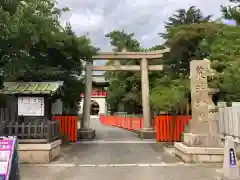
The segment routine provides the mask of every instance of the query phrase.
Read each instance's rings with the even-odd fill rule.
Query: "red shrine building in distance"
[[[107,80],[106,82],[104,75],[93,75],[92,86],[91,104],[91,115],[94,116],[100,115],[104,115],[108,113],[108,107],[106,99],[107,97],[107,93],[106,88],[107,88],[109,84]],[[80,94],[82,98],[82,100],[80,103],[80,109],[79,114],[83,114],[84,94],[83,92],[82,94]]]

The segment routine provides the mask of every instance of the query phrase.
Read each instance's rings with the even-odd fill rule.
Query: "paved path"
[[[99,118],[93,118],[92,117],[90,126],[94,129],[96,129],[96,139],[101,140],[139,140],[138,136],[134,133],[129,131],[123,130],[119,128],[108,126],[103,126],[98,119]]]
[[[25,165],[20,168],[22,177],[23,180],[86,180],[131,180],[135,179],[142,180],[177,180],[181,179],[188,180],[212,180],[216,175],[216,170],[217,166],[202,166],[190,165],[184,164],[178,159],[164,152],[162,144],[156,143],[153,141],[147,141],[141,140],[133,133],[116,128],[102,126],[97,119],[93,119],[91,126],[97,130],[97,137],[95,141],[89,142],[88,141],[65,145],[61,148],[61,157],[50,164],[46,165],[33,166]]]

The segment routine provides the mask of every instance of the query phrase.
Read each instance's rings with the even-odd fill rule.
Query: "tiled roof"
[[[4,84],[4,88],[2,89],[0,89],[0,94],[52,94],[56,92],[63,84],[63,82],[62,81],[59,81],[55,82],[5,82]]]

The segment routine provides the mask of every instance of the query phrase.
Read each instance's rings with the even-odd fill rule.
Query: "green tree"
[[[218,99],[225,101],[230,102],[228,103],[235,102],[239,102],[240,100],[240,64],[237,65],[239,66],[230,66],[226,68],[224,72],[224,76],[222,76],[222,80],[220,86],[219,85],[221,92],[221,97]]]
[[[182,79],[172,80],[172,79],[168,77],[164,77],[159,80],[159,85],[157,85],[152,89],[150,97],[152,108],[157,112],[164,111],[166,112],[179,109],[186,105],[188,103],[189,85],[189,81],[186,79]]]
[[[238,69],[240,68],[239,60],[240,54],[240,47],[239,43],[240,33],[240,29],[237,27],[226,25],[222,25],[222,28],[219,28],[219,33],[217,33],[215,40],[211,44],[211,50],[208,59],[212,60],[212,67],[217,71],[217,75],[214,81],[211,82],[211,86],[219,88],[220,92],[219,95],[219,99],[231,102],[233,101],[238,102],[240,101],[240,94],[239,83],[240,73]]]
[[[187,10],[178,10],[166,23],[166,34],[161,34],[166,40],[165,44],[154,46],[149,49],[142,49],[138,42],[137,51],[144,51],[161,49],[165,46],[170,47],[171,51],[168,55],[167,53],[162,60],[157,60],[153,63],[164,64],[164,72],[150,72],[151,104],[154,110],[159,111],[159,110],[174,109],[178,104],[185,103],[189,96],[188,87],[189,65],[191,60],[207,58],[212,61],[212,66],[216,71],[214,78],[210,79],[210,86],[220,88],[220,97],[227,99],[238,99],[238,95],[234,90],[234,83],[230,81],[238,76],[238,71],[231,75],[232,68],[240,67],[237,60],[239,57],[239,41],[238,43],[239,35],[238,28],[222,24],[218,22],[210,22],[212,16],[203,16],[200,10],[194,7],[191,7]],[[118,74],[114,72],[114,73],[108,76],[114,81],[115,90],[119,87],[119,83],[121,88],[117,90],[118,94],[110,97],[116,101],[123,101],[125,97],[131,96],[136,98],[136,93],[131,88],[135,87],[140,88],[140,80],[138,86],[135,86],[127,81],[128,74],[122,73]],[[116,38],[118,33],[113,33],[115,38],[114,44],[122,48],[114,49],[117,50],[123,49],[124,43],[129,44],[134,44],[133,42],[127,43],[132,35],[118,36],[120,38]],[[129,76],[133,79],[129,82],[137,82],[139,77]],[[110,86],[112,93],[114,88]],[[120,41],[121,37],[126,40]],[[141,94],[138,95],[140,101]],[[130,60],[126,63],[132,63]],[[130,47],[137,47],[133,45]],[[131,95],[132,92],[135,95]],[[174,93],[176,97],[172,95]]]
[[[229,2],[235,4],[231,6],[230,5],[226,6],[221,6],[221,10],[223,18],[227,19],[228,20],[235,20],[237,24],[238,27],[240,24],[240,0],[229,0]]]
[[[196,59],[201,59],[205,57],[211,61],[212,68],[216,70],[215,76],[209,80],[209,86],[215,88],[219,88],[220,91],[218,95],[218,99],[232,102],[233,101],[240,101],[240,98],[238,86],[238,78],[240,78],[240,74],[238,70],[237,70],[240,66],[239,62],[240,52],[239,40],[240,36],[240,30],[238,27],[222,24],[211,22],[213,23],[204,23],[200,24],[184,25],[171,29],[171,38],[168,39],[168,42],[173,49],[176,48],[176,50],[182,51],[181,46],[184,42],[188,41],[192,42],[193,41],[197,42],[196,50],[197,54]]]
[[[180,9],[175,12],[168,20],[165,24],[165,28],[166,32],[164,33],[159,33],[161,37],[166,40],[164,44],[169,47],[171,51],[168,57],[164,57],[164,63],[165,71],[174,78],[178,78],[180,76],[188,76],[189,72],[189,63],[192,59],[190,58],[200,58],[204,57],[202,53],[201,55],[198,50],[199,43],[203,38],[199,36],[197,39],[195,35],[194,38],[186,36],[188,31],[194,31],[186,28],[193,26],[191,25],[205,23],[210,21],[212,16],[210,15],[204,16],[200,9],[198,9],[194,6],[192,6],[188,9]],[[173,41],[178,43],[172,43]],[[183,25],[184,29],[181,28]]]
[[[110,83],[108,90],[108,97],[107,99],[113,112],[118,110],[119,104],[123,106],[125,111],[129,113],[142,113],[142,104],[141,83],[141,72],[107,72],[105,74],[108,79]],[[164,49],[165,47],[161,45],[157,45],[152,47],[153,48],[145,49],[141,48],[140,44],[134,37],[134,33],[127,33],[123,31],[113,31],[106,35],[106,36],[110,38],[110,42],[113,47],[113,51],[120,51],[124,50],[131,51],[147,51]],[[155,81],[160,77],[164,77],[164,72],[161,71],[157,72],[149,72],[150,89],[155,86]],[[140,65],[140,61],[133,60],[127,59],[129,60],[121,60],[121,65]],[[158,64],[162,64],[162,60],[160,59],[148,61],[150,65]],[[106,65],[111,65],[115,62],[111,61],[107,61]]]
[[[189,65],[191,60],[196,59],[201,59],[209,55],[209,42],[206,42],[205,37],[209,36],[214,36],[214,25],[213,27],[208,23],[211,19],[212,15],[204,16],[200,9],[198,9],[194,6],[191,6],[188,10],[182,9],[177,10],[168,20],[165,24],[166,33],[160,33],[160,36],[165,39],[164,45],[168,46],[172,51],[168,54],[164,55],[163,59],[164,69],[163,73],[159,74],[155,78],[153,85],[152,83],[151,98],[151,104],[154,111],[170,111],[185,107],[188,102],[189,98],[189,78]],[[207,41],[212,41],[209,37]],[[208,35],[209,31],[212,35]],[[206,33],[204,30],[207,28]]]
[[[194,6],[192,6],[188,8],[190,9],[179,9],[170,17],[169,17],[167,22],[165,22],[165,28],[166,32],[167,32],[172,28],[182,25],[191,24],[197,24],[211,21],[212,15],[204,16],[200,9],[198,9]],[[165,38],[163,39],[168,39],[168,33],[164,33],[160,33],[161,37]]]
[[[129,113],[138,113],[142,111],[141,104],[141,91],[138,90],[141,89],[141,85],[140,72],[108,72],[104,74],[109,81],[108,96],[107,100],[111,107],[112,111],[117,111],[119,104],[123,106],[125,111]],[[106,35],[110,40],[110,42],[113,47],[113,51],[117,52],[125,50],[130,51],[141,51],[140,43],[134,38],[134,33],[127,33],[124,31],[120,31],[116,30],[111,32]],[[139,65],[139,62],[134,60],[121,60],[121,65]],[[107,64],[110,65],[114,63],[113,61],[108,61]]]
[[[17,6],[13,3],[1,4],[3,8],[0,8],[0,26],[1,30],[0,35],[0,70],[4,80],[9,81],[50,81],[61,80],[65,82],[64,87],[64,95],[63,99],[68,111],[73,111],[70,113],[76,113],[80,99],[79,95],[83,88],[83,85],[78,78],[82,73],[82,65],[83,61],[90,60],[92,56],[97,52],[96,48],[92,46],[90,40],[84,36],[77,37],[73,32],[70,25],[61,26],[59,19],[61,13],[68,10],[67,8],[60,9],[56,8],[55,3],[50,0],[44,0],[40,1],[36,0],[22,0]]]
[[[201,23],[199,24],[193,24],[181,25],[177,27],[170,29],[168,32],[169,39],[166,42],[171,49],[170,56],[164,60],[166,70],[173,78],[177,78],[183,76],[188,78],[189,74],[189,65],[191,60],[202,59],[208,57],[211,49],[211,45],[216,38],[218,33],[222,31],[218,31],[224,26],[222,24],[210,23]]]
[[[123,29],[122,31],[116,30],[115,30],[111,32],[106,34],[106,37],[109,38],[110,42],[110,43],[113,47],[113,51],[118,52],[120,52],[124,50],[131,51],[140,51],[141,47],[140,48],[140,43],[135,39],[134,38],[134,33],[126,33]]]

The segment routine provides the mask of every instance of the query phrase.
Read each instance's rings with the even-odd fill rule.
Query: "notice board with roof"
[[[0,95],[5,97],[5,107],[12,116],[17,118],[21,117],[21,119],[46,119],[51,120],[52,113],[52,109],[61,113],[61,107],[62,107],[60,99],[63,94],[62,93],[63,81],[57,81],[55,82],[5,82],[3,89],[0,90]],[[52,107],[54,104],[54,108]]]

